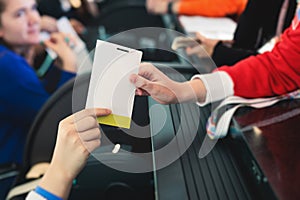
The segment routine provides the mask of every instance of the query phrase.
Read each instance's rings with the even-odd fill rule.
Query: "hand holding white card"
[[[98,40],[97,42],[89,89],[87,99],[86,108],[93,108],[95,107],[108,108],[112,110],[112,114],[108,116],[99,118],[99,123],[126,128],[130,128],[131,119],[134,101],[135,91],[135,86],[129,82],[129,76],[133,73],[138,73],[138,69],[142,58],[142,52],[111,43]]]

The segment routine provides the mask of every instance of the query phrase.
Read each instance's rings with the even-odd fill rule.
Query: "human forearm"
[[[201,75],[196,75],[192,77],[191,81],[200,80],[201,80],[201,87],[204,87],[204,89],[199,88],[195,90],[197,90],[202,92],[202,96],[199,96],[202,98],[198,98],[198,102],[197,103],[201,106],[203,106],[209,103],[221,100],[225,98],[234,94],[234,87],[233,82],[228,74],[224,72],[215,72],[213,73]],[[198,82],[194,82],[195,84]]]
[[[71,60],[73,59],[69,59],[62,61],[62,69],[68,72],[75,73],[76,73],[77,69],[76,68],[76,57],[75,59]]]
[[[201,107],[209,103],[221,100],[225,98],[234,94],[233,86],[233,82],[228,74],[224,72],[215,72],[213,73],[193,76],[191,80],[186,82],[180,83],[173,88],[177,88],[173,91],[177,94],[178,102],[197,102]]]
[[[265,97],[284,94],[300,88],[300,76],[299,78],[300,70],[299,66],[300,48],[298,44],[300,41],[300,29],[298,26],[296,29],[290,28],[283,34],[282,39],[275,47],[272,52],[265,53],[254,57],[254,56],[244,60],[231,67],[226,66],[219,68],[220,71],[224,71],[228,73],[234,82],[234,95],[250,98],[254,98]]]
[[[46,173],[39,184],[40,187],[55,195],[64,199],[67,199],[68,196],[72,185],[73,178],[71,177],[66,173],[61,173],[63,172],[59,169],[56,169],[56,167],[50,165],[50,166]]]
[[[213,51],[212,58],[215,63],[217,67],[224,65],[233,65],[239,61],[248,57],[252,55],[256,55],[258,53],[257,52],[245,49],[232,47],[233,46],[229,46],[220,41],[215,47]]]
[[[197,78],[183,83],[180,83],[178,87],[177,88],[177,93],[179,98],[178,101],[181,102],[204,102],[206,97],[206,89],[204,85],[202,80]]]

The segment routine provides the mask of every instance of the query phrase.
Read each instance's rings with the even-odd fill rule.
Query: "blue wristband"
[[[63,199],[53,194],[42,188],[38,186],[35,188],[35,192],[40,195],[47,199],[48,200],[63,200]]]

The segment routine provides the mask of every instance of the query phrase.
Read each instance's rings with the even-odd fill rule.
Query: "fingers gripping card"
[[[126,128],[130,128],[131,119],[134,101],[135,91],[135,86],[129,82],[129,76],[133,73],[138,73],[138,69],[142,58],[142,52],[122,46],[99,40],[97,42],[94,59],[87,99],[86,108],[108,108],[112,110],[112,114],[111,115],[98,118],[98,123]]]

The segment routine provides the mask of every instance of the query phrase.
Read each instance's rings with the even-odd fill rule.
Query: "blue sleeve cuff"
[[[48,200],[63,200],[63,199],[53,194],[42,188],[38,186],[35,188],[35,192],[40,195],[47,199]]]

